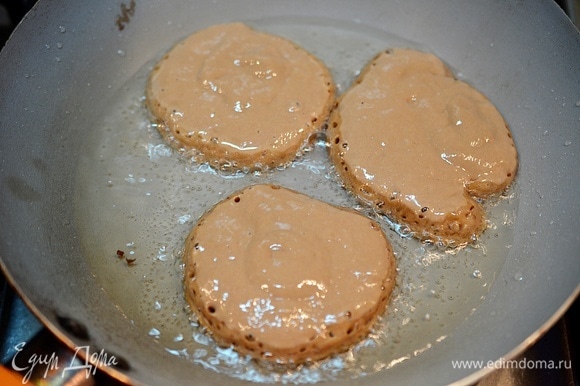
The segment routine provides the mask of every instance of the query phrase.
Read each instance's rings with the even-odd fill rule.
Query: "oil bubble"
[[[155,328],[151,328],[148,334],[153,337],[158,338],[159,338],[161,333],[160,332],[159,330]]]

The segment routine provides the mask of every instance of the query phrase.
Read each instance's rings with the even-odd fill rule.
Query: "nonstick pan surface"
[[[470,383],[492,369],[456,369],[451,362],[458,359],[492,361],[512,356],[533,342],[565,309],[578,293],[578,177],[580,44],[578,32],[556,5],[548,2],[469,2],[452,1],[362,2],[197,2],[113,1],[91,2],[40,1],[23,21],[0,54],[0,254],[4,271],[36,315],[70,347],[87,346],[118,358],[117,366],[103,366],[103,370],[124,381],[140,384],[236,384],[244,380],[296,382],[331,381],[352,384]],[[286,170],[258,175],[222,175],[186,160],[166,147],[147,117],[142,98],[148,70],[173,44],[190,33],[209,25],[236,20],[292,39],[320,57],[331,68],[340,92],[349,86],[357,71],[379,50],[404,45],[435,53],[453,68],[457,76],[478,88],[498,106],[511,128],[521,160],[515,184],[504,197],[489,204],[491,225],[478,245],[451,254],[419,244],[384,226],[398,253],[400,273],[390,310],[372,336],[348,355],[313,368],[282,374],[235,360],[235,354],[215,348],[191,323],[181,295],[181,249],[183,238],[200,214],[231,191],[255,182],[277,182],[337,204],[357,206],[332,178],[322,142]],[[116,256],[117,249],[136,259],[132,266]]]

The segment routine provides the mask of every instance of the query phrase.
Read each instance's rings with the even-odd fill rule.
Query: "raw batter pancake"
[[[417,238],[452,246],[467,243],[476,239],[486,227],[485,211],[477,200],[503,191],[514,178],[517,168],[517,153],[508,127],[500,113],[486,97],[467,84],[453,78],[451,72],[442,61],[433,55],[412,50],[397,49],[383,52],[373,59],[353,85],[341,98],[330,119],[328,134],[331,158],[346,187],[363,200],[373,203],[379,211],[397,222],[407,224]]]
[[[395,261],[391,246],[377,223],[353,210],[336,207],[291,190],[272,185],[254,185],[231,195],[203,216],[187,238],[185,253],[185,295],[201,322],[221,345],[233,345],[239,352],[282,363],[297,363],[319,359],[347,349],[366,335],[379,315],[383,313],[395,282]]]
[[[226,170],[249,170],[270,168],[285,165],[296,157],[313,133],[325,123],[335,98],[335,87],[330,73],[323,63],[305,50],[284,38],[256,31],[240,22],[213,26],[195,33],[179,43],[157,64],[150,75],[147,91],[147,106],[159,122],[159,131],[172,146],[194,156],[201,162],[209,162],[212,166]]]

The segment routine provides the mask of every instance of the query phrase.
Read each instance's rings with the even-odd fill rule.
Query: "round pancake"
[[[465,82],[454,79],[448,67],[434,55],[407,49],[395,49],[381,53],[370,62],[350,89],[341,96],[329,122],[328,134],[331,158],[345,186],[364,201],[372,203],[379,212],[409,227],[413,234],[420,239],[450,246],[456,246],[474,241],[486,228],[485,211],[478,200],[505,190],[515,176],[517,168],[517,152],[508,127],[500,113],[486,97]]]
[[[347,349],[366,335],[376,320],[384,311],[395,282],[395,260],[390,243],[377,223],[353,210],[336,207],[291,190],[272,185],[253,185],[231,195],[214,207],[202,217],[187,238],[184,256],[185,266],[185,297],[203,325],[209,330],[217,342],[258,358],[281,363],[298,363],[317,360]]]
[[[296,157],[311,136],[325,124],[334,101],[335,89],[331,74],[322,62],[299,46],[283,38],[254,30],[240,22],[212,26],[191,35],[172,48],[151,71],[146,92],[146,102],[150,112],[157,118],[159,131],[172,146],[219,169],[228,170],[255,170],[284,166]]]

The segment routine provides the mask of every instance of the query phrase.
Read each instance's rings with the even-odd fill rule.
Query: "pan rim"
[[[580,296],[580,283],[553,314],[540,326],[528,336],[518,345],[507,353],[495,359],[511,360],[532,346],[553,327],[564,315],[569,310],[572,305]],[[2,256],[0,256],[0,269],[5,276],[8,282],[27,307],[42,324],[46,328],[60,341],[67,346],[68,350],[75,350],[77,344],[58,326],[54,323],[39,310],[16,282],[5,264]],[[469,375],[451,383],[450,386],[464,386],[471,385],[497,370],[492,367],[485,367],[474,372]],[[128,385],[142,385],[139,382],[122,372],[122,371],[110,366],[99,366],[99,370],[119,381]],[[86,360],[87,358],[84,352],[80,349],[79,356]]]
[[[43,315],[39,308],[35,306],[14,280],[12,276],[8,271],[3,259],[0,255],[0,266],[6,275],[9,282],[16,291],[25,301],[26,306],[33,311],[33,312],[49,330],[63,340],[66,345],[70,348],[74,347],[73,342],[60,327],[48,318]],[[511,354],[516,355],[526,348],[530,346],[546,332],[548,328],[553,326],[561,315],[567,310],[579,294],[578,285],[567,298],[565,302],[557,309],[556,313],[552,314],[547,320],[516,347],[509,351],[507,355]],[[123,377],[123,373],[114,369],[106,368],[107,372],[118,373]],[[457,382],[461,382],[479,373],[479,371],[469,376],[465,377]],[[494,370],[492,369],[488,371],[483,370],[484,374],[482,376]],[[5,260],[9,260],[8,255]],[[559,312],[561,314],[556,317]],[[481,377],[477,375],[478,379]]]

